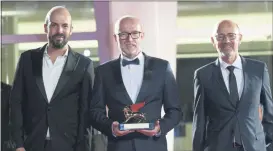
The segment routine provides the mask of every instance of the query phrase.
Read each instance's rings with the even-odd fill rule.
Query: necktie
[[[237,101],[239,101],[239,97],[237,85],[236,78],[234,72],[235,67],[233,66],[228,66],[227,68],[229,71],[230,72],[229,77],[229,85],[230,97],[231,101],[235,103],[236,105]]]
[[[122,60],[122,66],[130,65],[131,64],[139,65],[139,59],[137,58],[135,59],[130,61],[125,59]]]
[[[231,101],[235,103],[236,105],[239,100],[239,97],[237,85],[236,78],[234,72],[235,67],[233,66],[228,66],[227,68],[229,71],[230,72],[229,77],[229,85],[230,97]],[[243,144],[241,143],[240,134],[239,123],[237,122],[239,122],[238,120],[235,124],[235,128],[233,132],[234,134],[234,141],[239,144]],[[237,111],[237,108],[236,109]]]

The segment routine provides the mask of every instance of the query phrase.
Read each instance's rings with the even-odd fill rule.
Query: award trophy
[[[144,113],[139,112],[139,109],[143,107],[145,104],[145,102],[140,102],[142,103],[135,104],[129,105],[131,106],[127,106],[123,109],[124,115],[126,120],[123,123],[119,124],[119,128],[121,131],[126,130],[136,130],[143,129],[150,130],[154,129],[155,124],[147,121]]]

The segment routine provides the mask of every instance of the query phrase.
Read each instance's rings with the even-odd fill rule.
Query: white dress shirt
[[[142,85],[144,70],[144,56],[142,52],[140,52],[135,58],[131,59],[128,58],[122,55],[120,61],[121,71],[123,82],[125,86],[126,90],[130,97],[133,103],[135,103],[141,87]],[[122,66],[122,60],[124,59],[130,61],[134,60],[134,59],[138,58],[139,60],[139,65],[131,64],[130,65]],[[154,136],[158,137],[161,135],[161,131],[160,131]],[[114,134],[112,135],[116,137]]]
[[[229,69],[228,71],[227,67],[232,65],[232,66],[236,67],[234,68],[234,72],[236,79],[236,80],[238,91],[239,97],[240,99],[243,91],[244,81],[243,73],[242,62],[242,61],[240,56],[237,56],[237,57],[233,64],[228,64],[225,62],[220,58],[219,59],[221,70],[226,87],[228,91],[229,92],[230,92],[229,87]]]
[[[59,80],[61,74],[63,70],[64,65],[66,61],[66,59],[68,55],[68,49],[66,52],[63,56],[58,56],[55,61],[53,65],[53,63],[50,58],[50,57],[47,52],[47,47],[45,51],[44,50],[43,61],[42,71],[43,77],[43,81],[47,97],[47,98],[50,104],[51,99],[56,87]],[[47,133],[47,137],[50,137],[49,130],[48,128]]]
[[[142,52],[140,52],[135,58],[131,59],[128,58],[122,55],[121,56],[120,63],[121,69],[121,73],[124,85],[133,103],[135,103],[141,87],[143,78],[144,66],[144,56]],[[122,60],[124,59],[130,61],[135,59],[138,58],[139,60],[139,65],[132,64],[124,66],[122,66]]]

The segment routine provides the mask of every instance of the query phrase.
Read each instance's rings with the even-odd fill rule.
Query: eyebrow
[[[54,24],[58,24],[58,23],[50,21],[52,25],[52,22]],[[61,25],[68,25],[68,23],[64,23]]]
[[[220,33],[215,35],[222,35],[235,34],[240,34],[238,33],[228,33],[226,34]]]
[[[131,33],[138,32],[142,32],[140,31],[134,30],[136,31],[129,32],[123,31],[118,33]]]

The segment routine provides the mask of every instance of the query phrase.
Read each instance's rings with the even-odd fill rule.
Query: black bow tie
[[[124,66],[132,64],[139,65],[139,60],[137,57],[136,59],[129,61],[125,59],[122,60],[122,66]]]

